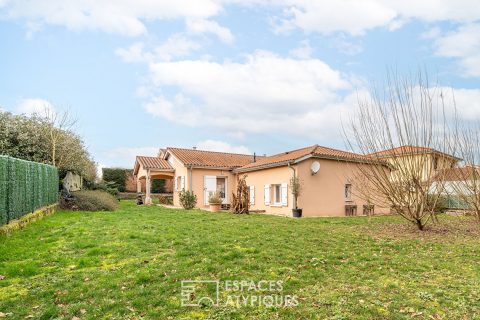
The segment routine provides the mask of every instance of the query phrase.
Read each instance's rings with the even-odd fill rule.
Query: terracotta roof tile
[[[178,159],[187,166],[211,167],[232,169],[244,166],[252,162],[253,162],[253,155],[238,154],[232,153],[218,152],[201,150],[177,148],[170,147],[166,149],[171,152]],[[257,157],[257,159],[262,157]]]
[[[263,158],[237,169],[237,171],[246,171],[264,168],[265,167],[285,165],[290,161],[294,161],[309,155],[322,158],[332,158],[340,160],[367,161],[371,161],[371,158],[359,154],[316,145],[281,153]]]
[[[167,161],[158,157],[138,156],[136,158],[139,164],[140,164],[146,169],[155,169],[172,170],[173,168]]]
[[[414,146],[408,145],[398,147],[389,149],[373,153],[368,156],[375,157],[385,157],[405,155],[418,154],[426,154],[435,153],[444,155],[450,157],[455,158],[455,157],[439,151],[429,147]]]

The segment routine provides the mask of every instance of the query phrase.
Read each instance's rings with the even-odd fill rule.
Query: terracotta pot
[[[210,207],[210,211],[213,212],[219,212],[221,208],[221,204],[211,204],[209,205]]]

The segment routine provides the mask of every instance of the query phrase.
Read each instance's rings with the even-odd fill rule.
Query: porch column
[[[145,200],[145,204],[148,205],[152,204],[151,193],[151,181],[150,170],[147,171],[146,180],[146,191]]]
[[[141,193],[142,189],[141,188],[141,181],[139,177],[137,177],[137,184],[136,182],[137,186],[137,193]]]

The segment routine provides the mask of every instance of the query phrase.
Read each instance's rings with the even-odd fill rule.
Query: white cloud
[[[248,154],[252,154],[252,152],[245,146],[233,146],[223,141],[216,140],[212,140],[208,139],[197,143],[197,148],[201,150],[214,151],[232,153]]]
[[[469,24],[460,27],[456,30],[438,37],[435,41],[436,54],[440,56],[454,58],[458,59],[459,65],[461,66],[462,72],[465,76],[480,77],[480,24]]]
[[[396,30],[412,19],[416,19],[428,22],[445,21],[452,21],[462,23],[472,22],[480,18],[480,8],[475,1],[469,0],[426,0],[422,1],[410,0],[399,1],[395,0],[330,0],[320,1],[298,0],[285,0],[268,3],[284,7],[284,15],[276,18],[275,29],[279,32],[288,32],[294,29],[299,28],[309,32],[315,32],[326,34],[337,32],[343,32],[355,36],[363,35],[367,31],[375,28],[382,27],[392,30]]]
[[[187,56],[192,52],[200,48],[200,44],[190,39],[183,35],[179,34],[175,34],[168,39],[162,45],[158,46],[154,49],[154,55],[161,60],[169,61],[174,58],[179,58]]]
[[[103,156],[114,166],[133,167],[135,160],[135,156],[154,156],[158,155],[159,148],[153,147],[120,147],[109,150],[102,152]]]
[[[129,36],[137,36],[148,32],[144,22],[153,20],[182,18],[195,19],[203,19],[214,16],[219,13],[222,8],[219,2],[214,0],[178,0],[174,1],[166,0],[128,0],[106,1],[95,1],[73,0],[66,2],[62,0],[36,1],[20,0],[8,0],[3,3],[3,10],[7,18],[14,19],[22,19],[28,22],[35,22],[39,24],[45,24],[63,26],[71,30],[99,30],[109,33],[114,33]]]
[[[302,59],[307,59],[311,58],[313,52],[313,48],[310,45],[308,40],[304,40],[299,47],[292,50],[289,53],[290,56],[295,58]]]
[[[31,115],[36,114],[40,116],[45,116],[50,115],[55,112],[55,107],[48,101],[43,99],[36,98],[32,99],[24,99],[19,102],[14,111],[19,114]]]
[[[35,32],[44,24],[62,26],[72,30],[97,30],[130,36],[136,36],[147,33],[146,21],[166,19],[185,19],[190,32],[213,33],[226,43],[231,43],[234,38],[230,30],[209,19],[225,11],[229,5],[252,7],[261,5],[266,10],[279,8],[284,13],[271,19],[275,21],[275,29],[280,32],[300,28],[307,32],[315,32],[326,34],[341,32],[356,36],[362,35],[369,30],[381,27],[391,30],[397,29],[413,19],[429,22],[451,21],[463,24],[477,21],[480,16],[480,7],[475,0],[402,0],[324,0],[320,1],[302,0],[247,0],[243,1],[233,0],[133,0],[99,1],[71,0],[67,3],[63,0],[36,1],[22,0],[0,0],[0,7],[7,18],[24,20],[30,24],[28,33]]]
[[[284,9],[285,18],[282,18],[276,29],[279,32],[287,32],[296,28],[300,28],[309,32],[317,32],[327,34],[339,31],[345,32],[354,35],[362,35],[366,30],[381,26],[387,25],[394,20],[397,14],[393,9],[386,6],[379,1],[372,0],[352,1],[318,1],[296,0],[294,1],[284,1],[291,5]]]
[[[421,38],[426,39],[435,39],[441,36],[442,32],[440,28],[437,26],[429,29],[421,34]]]
[[[456,105],[458,117],[462,120],[480,120],[480,89],[468,89],[445,87],[440,87],[439,90],[441,90],[443,96],[445,101],[445,104],[451,112],[452,106]]]
[[[223,128],[231,134],[250,132],[265,133],[289,133],[302,136],[337,135],[339,127],[339,113],[353,105],[351,96],[344,98],[343,92],[349,92],[352,88],[350,80],[318,59],[309,59],[299,60],[281,57],[268,52],[259,51],[247,56],[243,63],[226,61],[222,63],[195,60],[188,60],[172,62],[158,62],[150,65],[152,85],[158,88],[169,86],[176,88],[179,92],[173,97],[158,95],[146,104],[146,111],[151,114],[178,123],[190,126],[211,126]]]
[[[338,36],[333,40],[331,46],[336,49],[340,52],[347,55],[355,55],[360,53],[364,50],[362,46],[351,41],[348,41],[345,37],[341,36]]]
[[[148,62],[149,58],[151,57],[147,56],[144,50],[145,45],[140,42],[139,42],[132,44],[130,47],[126,48],[119,48],[115,50],[115,54],[120,57],[123,61],[130,63],[137,62]]]
[[[142,62],[167,61],[188,56],[194,51],[199,49],[202,46],[197,42],[189,38],[182,34],[174,34],[168,38],[165,42],[160,45],[147,49],[144,43],[140,42],[135,43],[127,48],[119,48],[115,50],[115,54],[120,57],[123,61],[131,63],[138,62]]]
[[[193,20],[187,20],[187,29],[192,33],[197,33],[201,34],[206,33],[211,33],[215,35],[222,41],[229,44],[233,43],[234,37],[230,30],[227,28],[220,26],[217,22],[209,20],[203,19],[197,19]]]

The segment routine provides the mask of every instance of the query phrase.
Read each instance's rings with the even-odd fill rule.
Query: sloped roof
[[[174,148],[170,147],[166,149],[171,153],[186,166],[221,168],[226,168],[231,169],[238,168],[253,162],[253,155],[219,152],[200,150],[192,149]],[[262,157],[257,157],[257,159]]]
[[[251,171],[268,167],[272,167],[285,165],[290,162],[298,160],[302,158],[310,156],[314,157],[332,159],[347,161],[360,161],[371,162],[371,158],[359,154],[316,145],[311,146],[295,150],[285,152],[259,159],[255,162],[254,162],[237,169],[235,170],[239,172],[246,171]]]
[[[136,162],[134,170],[134,174],[138,173],[138,168],[140,164],[144,169],[152,169],[169,170],[173,170],[173,168],[168,161],[158,157],[142,156],[137,156],[136,158]]]
[[[438,154],[455,159],[461,160],[460,159],[448,154],[439,151],[435,149],[429,147],[425,147],[408,145],[398,147],[389,149],[373,153],[368,156],[374,157],[387,158],[393,156],[411,155],[420,154],[427,154],[434,153]]]
[[[461,181],[468,180],[472,179],[472,177],[476,171],[477,176],[473,178],[477,179],[475,180],[480,180],[480,168],[472,166],[467,166],[463,167],[451,168],[440,170],[437,174],[433,179],[435,181]]]

